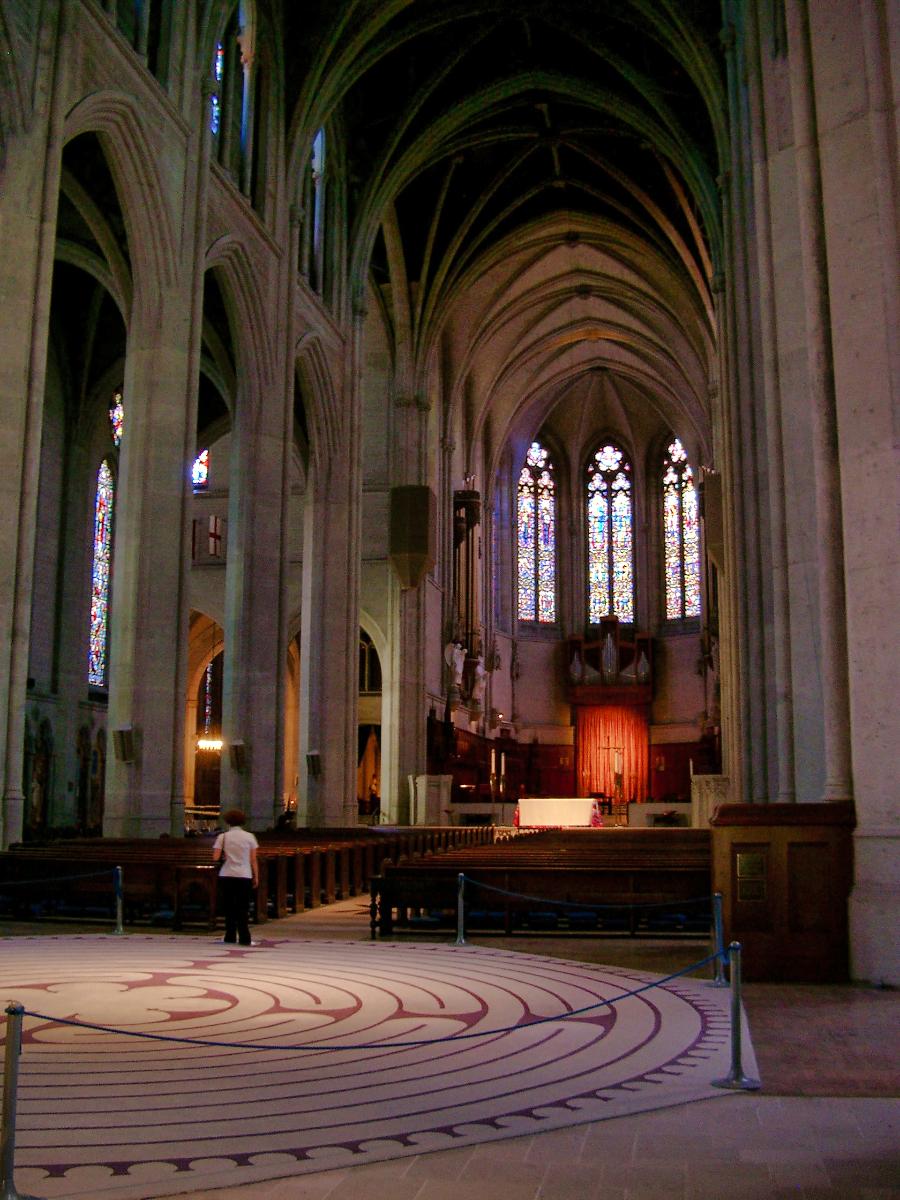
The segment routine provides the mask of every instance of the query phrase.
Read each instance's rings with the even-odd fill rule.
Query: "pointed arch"
[[[634,571],[634,499],[630,460],[622,449],[612,441],[605,441],[591,455],[587,463],[585,483],[585,501],[587,540],[588,593],[588,619],[591,624],[598,624],[603,617],[614,616],[624,623],[632,623],[635,618]]]
[[[516,498],[517,566],[517,614],[519,620],[541,624],[554,624],[557,618],[556,571],[557,490],[554,464],[549,451],[541,442],[535,440],[529,446],[518,478]]]
[[[157,164],[156,156],[137,97],[110,91],[92,93],[77,103],[66,116],[63,137],[65,144],[84,133],[96,133],[109,164],[126,227],[133,272],[135,293],[145,298],[146,304],[157,303],[160,290],[172,286],[178,274],[178,254],[172,212]]]
[[[113,549],[113,527],[115,507],[115,479],[109,458],[103,458],[97,473],[94,503],[89,645],[88,656],[88,683],[95,687],[106,687],[108,679],[108,657],[110,601]]]
[[[692,470],[682,443],[677,437],[672,437],[666,449],[661,469],[663,555],[665,616],[668,621],[700,616],[701,610],[699,498]]]
[[[266,314],[267,310],[259,285],[256,272],[245,246],[233,235],[224,235],[211,244],[206,255],[206,271],[215,270],[225,285],[223,293],[227,305],[231,307],[229,317],[237,353],[245,363],[253,362],[260,387],[274,387],[275,373],[275,357]]]
[[[307,411],[311,463],[321,470],[337,455],[340,446],[341,420],[338,405],[338,395],[328,358],[320,339],[310,333],[296,343],[296,371],[304,398],[309,400]]]

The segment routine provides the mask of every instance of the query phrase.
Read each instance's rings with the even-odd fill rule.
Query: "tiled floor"
[[[833,1105],[822,1100],[754,1099],[741,1094],[726,1102],[712,1101],[562,1131],[342,1171],[330,1172],[243,1189],[195,1193],[195,1200],[377,1200],[462,1200],[463,1196],[501,1200],[751,1200],[788,1197],[811,1200],[886,1200],[900,1194],[897,1170],[897,1128],[887,1127],[888,1101],[858,1100]]]
[[[469,1197],[499,1200],[827,1200],[900,1200],[900,992],[854,987],[754,984],[745,987],[745,998],[763,1090],[548,1133],[238,1188],[193,1193],[194,1200],[459,1200]],[[633,966],[663,974],[704,956],[703,944],[518,937],[501,943],[505,949]],[[367,938],[367,905],[353,900],[266,926],[266,937]],[[0,934],[16,932],[0,922]],[[19,927],[33,936],[35,926]]]

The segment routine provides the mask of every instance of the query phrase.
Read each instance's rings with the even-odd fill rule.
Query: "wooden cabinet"
[[[743,973],[748,980],[815,982],[840,982],[848,979],[848,901],[852,878],[852,831],[856,822],[852,802],[829,803],[721,805],[712,819],[713,888],[722,893],[726,942],[737,941],[742,945]]]

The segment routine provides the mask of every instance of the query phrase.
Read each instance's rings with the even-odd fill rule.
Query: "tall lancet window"
[[[225,49],[222,42],[217,41],[213,61],[213,74],[215,86],[210,99],[210,128],[214,137],[218,137],[220,132],[222,116],[222,91],[225,75]]]
[[[692,471],[682,444],[676,437],[669,445],[663,467],[663,518],[666,618],[672,620],[700,615],[700,546],[697,493]]]
[[[322,291],[324,271],[324,208],[325,200],[324,195],[326,160],[326,141],[324,128],[320,128],[314,137],[311,156],[312,218],[311,243],[311,283],[317,290]]]
[[[109,617],[109,602],[112,550],[112,527],[115,485],[112,471],[108,462],[104,460],[99,469],[95,496],[92,579],[89,646],[88,680],[91,685],[105,686],[107,677],[107,652]]]
[[[518,616],[520,620],[552,624],[556,619],[556,513],[553,465],[547,450],[536,441],[530,445],[519,479],[517,495],[518,589]]]
[[[589,621],[595,625],[602,617],[615,616],[625,623],[634,622],[634,542],[631,468],[623,452],[613,444],[605,444],[593,454],[588,464],[586,495]]]
[[[118,448],[121,442],[124,430],[124,405],[121,391],[117,390],[113,395],[109,410],[110,430],[114,445]]]

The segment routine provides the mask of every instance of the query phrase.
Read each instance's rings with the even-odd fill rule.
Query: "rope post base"
[[[455,944],[457,946],[466,946],[464,923],[464,887],[465,877],[463,873],[459,873],[458,878],[457,921],[457,934]]]
[[[729,947],[731,986],[731,1065],[729,1073],[725,1078],[711,1081],[713,1086],[726,1089],[751,1091],[760,1089],[760,1081],[745,1075],[742,1068],[741,1051],[742,1008],[741,997],[741,944],[733,941]]]
[[[714,951],[716,955],[714,967],[714,977],[709,986],[722,988],[730,986],[725,976],[724,966],[726,957],[724,944],[723,899],[721,892],[715,892],[713,898],[714,936]]]
[[[116,926],[113,933],[118,936],[123,936],[125,932],[123,921],[123,868],[117,865],[114,869],[115,903],[116,907]]]
[[[38,1200],[38,1198],[17,1192],[14,1181],[15,1129],[18,1074],[24,1007],[12,1002],[5,1010],[7,1019],[2,1114],[2,1128],[0,1132],[0,1200]]]

